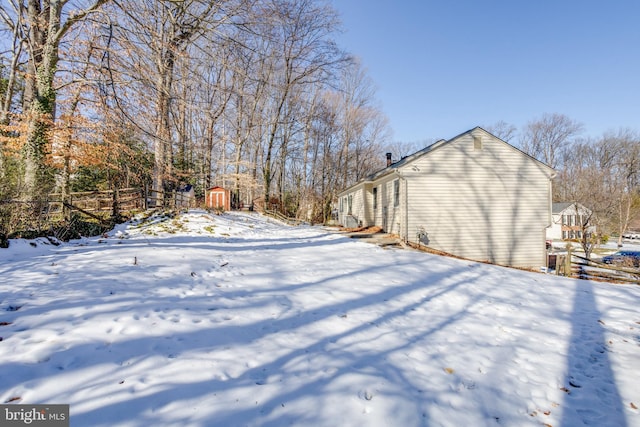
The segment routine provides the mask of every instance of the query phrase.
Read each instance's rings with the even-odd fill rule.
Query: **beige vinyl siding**
[[[465,134],[406,165],[401,170],[401,174],[407,178],[408,210],[408,225],[405,231],[408,240],[417,241],[418,229],[426,230],[429,246],[467,258],[514,266],[536,267],[545,265],[544,239],[545,229],[550,223],[550,170],[514,148],[478,129],[472,134]],[[477,137],[481,137],[481,149],[478,143]]]
[[[369,212],[372,201],[370,191],[366,191],[367,186],[363,183],[361,183],[344,192],[339,195],[339,199],[342,199],[342,211],[339,211],[339,220],[342,225],[347,225],[349,213],[348,203],[351,196],[351,216],[360,224],[367,227],[370,223],[371,214]]]
[[[371,225],[375,225],[383,228],[386,232],[400,235],[403,224],[403,187],[400,181],[400,203],[396,206],[394,202],[394,181],[398,180],[397,174],[391,174],[376,181],[375,185],[371,184],[371,190],[374,186],[378,187],[378,204],[377,208],[373,214]],[[373,205],[371,198],[371,208]]]

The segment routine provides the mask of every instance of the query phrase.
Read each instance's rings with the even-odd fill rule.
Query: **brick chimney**
[[[386,153],[386,164],[388,168],[392,163],[392,153],[388,152],[390,153]]]

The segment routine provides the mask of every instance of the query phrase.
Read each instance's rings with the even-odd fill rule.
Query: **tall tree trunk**
[[[61,22],[62,10],[69,0],[50,0],[41,2],[40,0],[28,0],[26,13],[27,18],[29,62],[25,85],[24,110],[27,114],[28,122],[25,145],[23,154],[24,162],[24,185],[22,193],[23,200],[37,198],[52,187],[54,183],[46,173],[45,160],[56,114],[56,94],[54,82],[59,56],[59,44],[65,33],[76,23],[98,8],[109,0],[97,0],[88,8],[74,13],[63,23]]]
[[[28,67],[30,71],[27,75],[26,80],[27,89],[25,99],[26,104],[24,110],[27,114],[29,121],[23,155],[24,161],[24,187],[22,193],[22,199],[36,199],[54,183],[45,180],[45,159],[47,152],[47,146],[53,126],[55,115],[56,92],[53,85],[58,59],[58,36],[62,7],[61,2],[55,1],[47,2],[42,8],[38,0],[28,1],[27,15],[30,26],[30,31],[28,35],[30,50],[30,55]]]
[[[161,60],[161,68],[158,81],[156,137],[154,144],[154,165],[152,189],[156,198],[156,207],[158,203],[157,197],[165,191],[166,184],[165,180],[171,173],[170,155],[171,145],[171,121],[170,123],[171,94],[175,61],[175,53],[169,48],[163,52]]]

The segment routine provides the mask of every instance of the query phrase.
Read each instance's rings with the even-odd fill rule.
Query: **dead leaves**
[[[542,414],[546,416],[550,416],[551,415],[551,411],[550,410],[546,410],[544,411],[540,409],[536,410],[535,410],[528,414],[532,417],[536,417],[540,414]],[[547,423],[546,423],[541,424],[545,427],[553,427],[551,424]]]

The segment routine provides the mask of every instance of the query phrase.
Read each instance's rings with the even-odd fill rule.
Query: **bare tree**
[[[59,59],[59,47],[64,37],[77,23],[82,21],[92,12],[98,9],[110,0],[93,0],[70,12],[69,0],[50,0],[46,1],[34,0],[10,0],[11,7],[0,6],[3,24],[14,28],[20,25],[20,32],[24,35],[25,49],[28,56],[27,69],[25,76],[25,92],[23,100],[23,110],[28,124],[26,128],[26,143],[24,149],[24,183],[23,198],[35,198],[40,191],[50,187],[54,184],[46,175],[45,160],[51,132],[56,116],[56,93],[55,80]]]
[[[388,140],[387,125],[387,120],[375,103],[375,87],[358,60],[353,60],[348,67],[343,68],[339,85],[340,89],[337,93],[338,113],[342,131],[342,148],[340,157],[342,182],[343,187],[362,178],[376,169],[380,164],[381,157],[380,146]]]
[[[583,130],[583,125],[562,114],[553,113],[555,114],[545,114],[539,119],[530,122],[526,125],[521,138],[521,146],[522,150],[553,168],[557,168],[562,165],[564,158],[575,139]]]
[[[11,54],[7,71],[6,84],[4,91],[0,108],[0,125],[9,125],[9,115],[12,106],[21,56],[22,56],[25,37],[22,31],[23,27],[22,16],[19,12],[19,4],[12,2],[10,4],[14,14],[10,14],[2,7],[0,7],[0,20],[3,24],[0,28],[5,27],[6,32],[11,33],[11,45],[8,50]],[[2,154],[0,149],[0,161]],[[0,163],[0,170],[2,168]]]
[[[485,127],[486,130],[504,141],[509,142],[514,139],[517,134],[517,128],[514,126],[504,121],[501,120],[493,124]]]
[[[616,154],[608,171],[612,185],[609,193],[615,215],[612,221],[615,225],[615,230],[618,235],[618,246],[622,246],[622,237],[627,230],[632,220],[640,216],[640,136],[628,129],[622,129],[614,133],[607,133],[603,137],[600,143],[610,145]]]
[[[329,6],[317,5],[311,0],[299,0],[291,2],[281,1],[272,1],[260,14],[269,19],[263,27],[263,34],[270,39],[269,49],[274,61],[275,72],[270,86],[272,103],[269,113],[267,138],[263,151],[263,166],[262,171],[264,186],[265,202],[269,203],[271,192],[271,184],[274,177],[274,156],[277,145],[276,140],[282,133],[282,123],[292,123],[285,115],[289,110],[287,104],[295,94],[297,87],[312,84],[325,78],[333,66],[343,60],[329,36],[336,29],[337,21],[335,13]]]
[[[588,257],[594,245],[598,243],[601,237],[613,233],[618,234],[618,245],[622,245],[622,237],[632,220],[640,215],[640,139],[637,134],[628,130],[607,133],[597,140],[588,140],[575,143],[572,147],[572,155],[567,157],[556,181],[562,200],[584,205],[592,211],[591,215],[582,216],[580,225],[582,230],[582,245]],[[592,231],[595,225],[596,231]]]
[[[2,88],[2,103],[0,106],[0,132],[5,132],[1,127],[6,127],[10,123],[9,116],[11,111],[20,61],[23,52],[24,36],[22,33],[22,28],[21,17],[17,10],[15,14],[16,19],[12,19],[10,15],[0,8],[0,18],[3,22],[7,32],[11,34],[11,45],[8,50],[11,54],[8,68],[1,62],[0,78],[4,79],[4,71],[7,70],[7,76],[4,84]],[[5,177],[5,157],[3,141],[0,138],[0,179]],[[11,4],[15,7],[17,5]]]
[[[230,107],[227,111],[231,142],[233,146],[232,174],[234,198],[237,203],[241,201],[241,191],[246,191],[247,202],[252,203],[256,196],[258,171],[257,166],[258,161],[257,157],[261,147],[264,126],[262,124],[268,102],[268,88],[273,72],[272,62],[268,56],[264,54],[269,43],[261,37],[248,37],[244,38],[240,43],[248,49],[237,49],[232,73],[233,89],[230,100]]]
[[[229,22],[233,16],[240,8],[242,1],[228,0],[215,2],[203,0],[167,1],[146,0],[142,1],[122,0],[114,0],[121,12],[120,33],[118,37],[118,44],[129,57],[119,59],[122,70],[133,75],[140,95],[147,98],[152,108],[149,112],[152,123],[140,121],[139,125],[151,137],[154,155],[154,166],[152,190],[158,194],[174,184],[173,172],[175,136],[180,125],[172,116],[174,107],[182,108],[184,113],[188,110],[179,102],[191,102],[187,99],[180,99],[183,95],[192,96],[176,85],[176,81],[182,77],[190,78],[196,75],[188,70],[198,49],[197,43],[209,36],[214,35],[219,27]],[[129,116],[135,121],[135,116]]]

